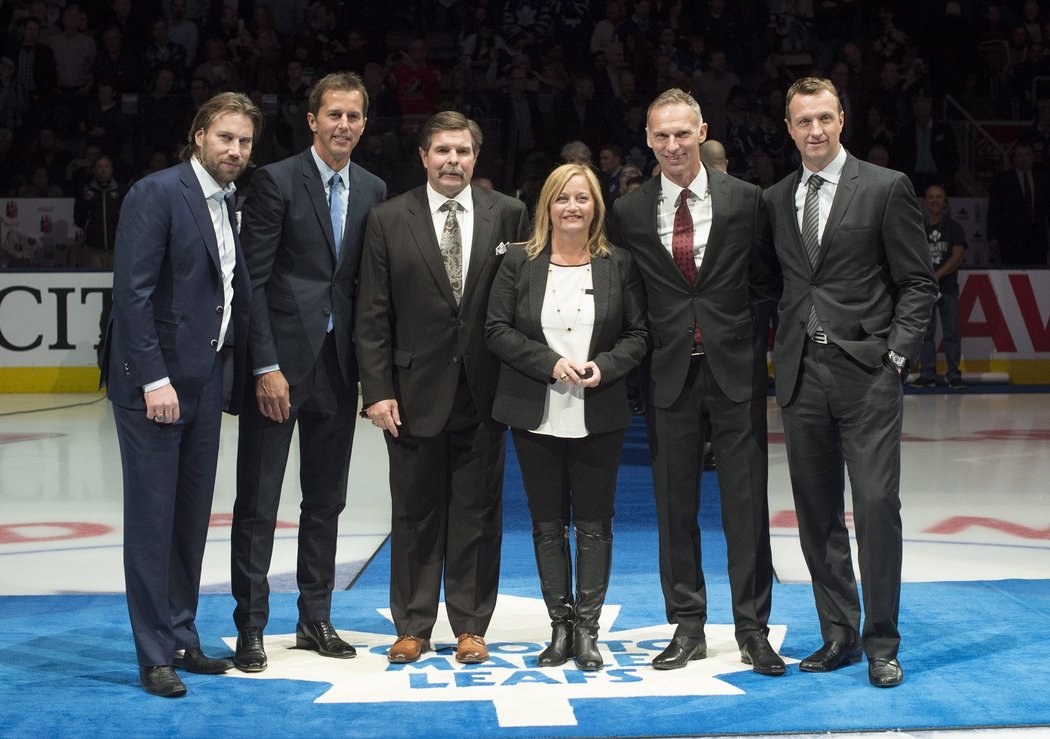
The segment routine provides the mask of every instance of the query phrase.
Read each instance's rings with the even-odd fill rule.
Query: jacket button
[[[461,359],[457,356],[453,356],[452,360],[453,364],[458,364],[460,360]]]
[[[218,340],[216,339],[212,339],[209,343],[212,348],[216,348],[218,345]]]
[[[223,305],[218,305],[220,306],[216,306],[216,312],[220,314],[223,313],[224,308]]]
[[[331,309],[327,307],[326,307],[322,309],[322,311],[323,315],[328,316],[332,315],[331,314]]]

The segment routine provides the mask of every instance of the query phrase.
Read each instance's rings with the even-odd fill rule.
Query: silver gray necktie
[[[819,231],[819,190],[826,180],[818,175],[812,175],[807,184],[807,191],[804,204],[802,229],[801,233],[803,244],[812,267],[816,267],[818,261],[820,248]],[[815,310],[815,306],[811,306],[811,310],[807,322],[807,333],[810,337],[822,330]]]

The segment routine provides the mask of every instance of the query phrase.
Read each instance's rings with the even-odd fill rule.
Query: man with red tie
[[[1033,150],[1030,144],[1022,141],[1015,144],[1011,157],[1011,168],[997,174],[989,187],[988,224],[989,250],[999,265],[1020,267],[1027,266],[1046,266],[1048,262],[1048,230],[1050,215],[1050,187],[1042,175],[1033,168]]]
[[[743,661],[760,674],[783,675],[786,667],[767,640],[773,573],[768,529],[765,342],[755,342],[754,305],[777,294],[772,255],[759,257],[766,217],[760,188],[701,165],[700,148],[708,132],[698,104],[689,94],[673,88],[659,95],[648,108],[646,138],[661,167],[661,175],[613,203],[612,241],[630,250],[642,274],[648,297],[652,349],[648,425],[658,523],[661,578],[668,620],[678,626],[669,647],[652,661],[655,669],[675,669],[706,656],[707,599],[701,559],[698,519],[706,417],[710,419],[711,440],[718,457],[718,475],[736,636]]]

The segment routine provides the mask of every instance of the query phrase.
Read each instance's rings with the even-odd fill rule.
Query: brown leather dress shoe
[[[389,662],[394,663],[410,663],[418,660],[423,652],[429,651],[430,647],[429,640],[419,637],[408,635],[403,635],[398,637],[396,641],[388,651],[387,656]]]
[[[483,637],[478,635],[467,633],[457,636],[457,643],[456,658],[459,663],[472,664],[484,662],[489,659],[489,654]]]

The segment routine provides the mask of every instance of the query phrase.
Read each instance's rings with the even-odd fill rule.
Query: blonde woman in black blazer
[[[540,666],[557,666],[573,656],[580,670],[599,670],[604,664],[597,647],[598,621],[609,581],[616,479],[626,426],[630,423],[624,376],[642,360],[647,348],[644,290],[630,254],[608,243],[604,226],[605,210],[598,181],[589,167],[567,163],[550,174],[540,194],[531,240],[510,246],[492,287],[486,330],[487,345],[502,361],[492,416],[511,427],[533,522],[533,536],[542,593],[552,621],[552,644],[538,657]],[[572,564],[569,556],[568,521],[574,521],[576,533],[576,592],[572,594]]]

